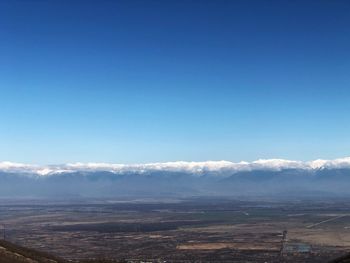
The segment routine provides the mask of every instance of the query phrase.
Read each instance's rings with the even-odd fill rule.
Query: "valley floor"
[[[184,200],[165,200],[161,202],[150,200],[109,201],[100,200],[71,203],[61,202],[1,202],[0,207],[0,225],[4,226],[6,240],[19,245],[52,254],[65,260],[80,261],[104,258],[121,262],[139,262],[143,261],[156,262],[327,262],[350,251],[350,203],[346,200],[309,200],[277,201],[273,200],[257,201],[200,198]],[[4,263],[11,262],[5,260],[8,251],[0,244],[0,252]],[[20,262],[28,262],[18,255]]]

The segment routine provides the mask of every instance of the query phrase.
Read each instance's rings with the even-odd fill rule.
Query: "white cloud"
[[[7,172],[35,172],[39,168],[38,166],[26,164],[9,162],[7,161],[3,161],[5,162],[0,162],[0,171]]]
[[[341,158],[333,160],[317,160],[310,162],[309,163],[310,167],[311,167],[314,169],[327,168],[331,169],[338,168],[349,168],[350,166],[350,157],[344,157],[346,158]]]
[[[322,169],[326,168],[330,169],[341,168],[350,168],[350,157],[332,160],[316,160],[308,162],[296,161],[280,159],[262,159],[251,162],[240,162],[236,163],[227,161],[186,162],[182,161],[158,163],[138,164],[121,164],[99,163],[70,163],[62,165],[53,165],[43,166],[26,164],[9,162],[0,162],[0,171],[5,172],[18,173],[35,174],[39,176],[43,176],[63,173],[80,172],[106,171],[116,173],[126,173],[130,172],[135,173],[142,173],[159,171],[170,172],[181,172],[193,174],[201,174],[206,172],[220,174],[233,173],[243,171],[266,170],[272,170],[276,171],[284,169]]]

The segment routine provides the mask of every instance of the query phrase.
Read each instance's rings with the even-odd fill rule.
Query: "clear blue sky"
[[[350,155],[350,1],[285,1],[176,0],[72,1],[34,1],[2,0],[0,6],[0,160],[45,164],[83,161],[129,163],[184,160],[193,161],[225,159],[235,161],[263,158],[283,158],[305,160],[320,158],[332,158]]]

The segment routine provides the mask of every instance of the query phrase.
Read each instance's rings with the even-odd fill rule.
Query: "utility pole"
[[[3,232],[3,240],[7,239],[6,238],[6,231],[5,224],[2,224]]]
[[[282,263],[283,261],[283,255],[285,244],[287,240],[287,232],[288,234],[287,230],[284,230],[282,234],[281,246],[280,251],[280,259]]]

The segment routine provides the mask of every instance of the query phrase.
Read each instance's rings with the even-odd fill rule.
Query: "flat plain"
[[[255,200],[212,198],[192,198],[154,201],[150,199],[49,201],[36,200],[24,201],[2,200],[0,206],[1,235],[7,240],[13,243],[45,252],[73,261],[84,260],[107,259],[126,262],[286,262],[326,262],[350,251],[350,201],[341,199],[323,200]]]

